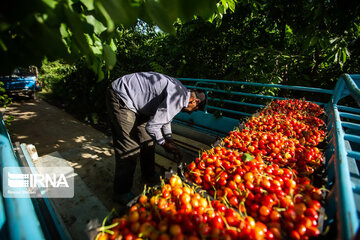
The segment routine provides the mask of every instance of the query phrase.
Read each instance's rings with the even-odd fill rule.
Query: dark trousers
[[[150,117],[145,116],[141,116],[128,109],[127,107],[117,94],[110,87],[107,91],[106,101],[109,120],[111,126],[115,153],[115,162],[114,194],[118,194],[130,192],[132,186],[134,174],[138,158],[140,157],[140,161],[142,177],[146,179],[151,177],[155,174],[154,157],[155,143],[145,130],[145,126]]]

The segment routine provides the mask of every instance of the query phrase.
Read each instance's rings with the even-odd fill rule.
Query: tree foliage
[[[2,3],[0,14],[0,75],[10,73],[16,66],[40,65],[45,56],[50,60],[63,59],[68,62],[73,62],[84,56],[88,66],[97,74],[99,79],[103,79],[105,71],[112,69],[116,62],[116,47],[115,43],[119,38],[117,31],[118,27],[127,27],[134,26],[140,18],[149,23],[158,25],[163,30],[170,33],[175,33],[173,22],[191,20],[196,14],[206,19],[221,16],[228,9],[233,9],[235,5],[234,0],[222,0],[218,3],[214,0],[198,0],[194,2],[189,0],[36,0],[32,1],[22,0],[14,0]]]
[[[76,109],[77,105],[82,118],[94,121],[104,114],[103,91],[110,81],[124,74],[139,71],[157,71],[177,77],[208,78],[322,87],[331,88],[338,76],[344,72],[359,73],[360,39],[360,4],[351,1],[303,0],[260,0],[256,1],[242,0],[201,1],[159,0],[81,0],[63,1],[45,0],[29,3],[18,0],[10,3],[11,7],[2,8],[1,13],[0,35],[1,69],[6,69],[14,65],[38,62],[46,55],[49,62],[43,66],[50,66],[51,60],[60,58],[73,64],[66,75],[48,82],[56,96],[64,101],[69,108]],[[21,5],[23,9],[15,16],[10,9],[15,9]],[[301,97],[292,92],[285,92],[291,97]],[[48,69],[57,75],[56,68],[52,67]],[[256,91],[248,88],[241,90]],[[274,91],[267,94],[278,94]],[[93,71],[87,70],[88,65]],[[97,79],[104,79],[101,83]],[[74,61],[82,57],[80,61]]]
[[[311,1],[299,0],[291,1],[281,0],[251,1],[239,0],[222,18],[211,21],[198,17],[187,22],[177,21],[174,26],[176,34],[168,34],[160,30],[155,26],[139,20],[136,26],[128,27],[119,27],[112,33],[117,35],[114,41],[117,50],[116,63],[114,67],[101,83],[96,81],[97,76],[89,77],[83,61],[72,76],[66,78],[67,91],[64,88],[64,98],[72,97],[77,99],[82,95],[84,100],[71,101],[66,99],[70,106],[81,102],[81,110],[90,109],[91,111],[83,111],[82,118],[87,119],[99,119],[95,115],[104,116],[103,108],[103,94],[100,90],[105,88],[110,81],[125,74],[138,71],[155,71],[178,77],[207,78],[309,86],[331,88],[339,75],[344,72],[359,73],[360,42],[359,37],[360,31],[359,4],[349,5],[344,2],[319,0]],[[290,97],[303,97],[293,92],[284,92]],[[254,91],[256,89],[247,88],[240,91]],[[266,94],[277,94],[276,90]],[[263,88],[257,91],[264,92]],[[84,85],[86,90],[82,89]]]

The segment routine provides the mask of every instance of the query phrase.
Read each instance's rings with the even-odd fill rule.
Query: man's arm
[[[170,139],[172,139],[172,135],[171,122],[170,122],[166,123],[166,124],[162,126],[162,132],[165,139],[165,140]]]
[[[165,139],[163,135],[161,130],[162,126],[162,124],[158,123],[154,123],[154,121],[150,120],[147,124],[145,128],[147,132],[157,144],[162,145],[165,143]]]
[[[155,140],[157,144],[161,145],[165,150],[167,152],[174,154],[174,156],[175,160],[179,162],[181,160],[182,156],[180,152],[176,146],[172,138],[171,127],[171,122],[163,123],[162,124],[162,120],[166,118],[164,109],[158,109],[157,113],[153,116],[147,124],[146,129],[150,136]]]
[[[168,111],[166,99],[159,105],[159,106],[154,114],[147,123],[146,128],[146,130],[151,137],[160,145],[163,145],[165,141],[170,135],[171,138],[171,121],[173,116],[170,115]]]

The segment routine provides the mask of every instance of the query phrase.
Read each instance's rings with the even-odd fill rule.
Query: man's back
[[[188,92],[186,88],[176,79],[163,74],[152,72],[140,72],[126,75],[116,80],[112,83],[112,87],[119,95],[129,109],[137,113],[150,116],[155,114],[159,107],[166,107],[171,106],[177,109],[184,107]]]

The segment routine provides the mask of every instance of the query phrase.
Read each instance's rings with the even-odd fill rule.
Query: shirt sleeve
[[[167,94],[162,102],[158,106],[154,115],[152,115],[145,128],[149,135],[160,145],[164,144],[166,139],[172,138],[171,122],[175,115],[179,113],[188,101],[190,94],[180,83],[176,84],[171,81],[168,85]]]
[[[165,139],[162,134],[161,129],[161,124],[160,126],[156,124],[151,124],[149,121],[146,126],[146,130],[148,133],[157,144],[162,145],[165,143]]]
[[[172,137],[171,121],[167,123],[168,124],[163,125],[162,130],[163,135],[165,139],[171,139]]]
[[[168,111],[167,110],[166,105],[167,105],[165,100],[159,107],[156,112],[150,119],[146,125],[146,130],[148,133],[152,138],[157,143],[161,145],[165,143],[165,138],[164,136],[168,137],[171,132],[171,123],[172,116],[170,116]]]

